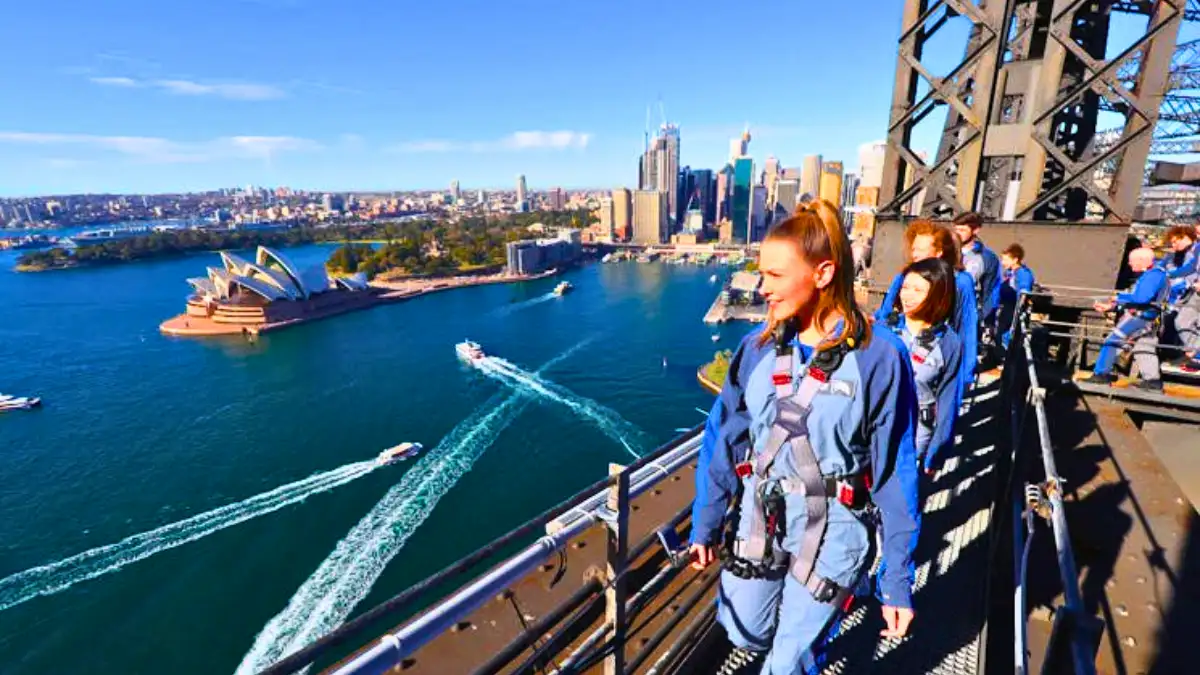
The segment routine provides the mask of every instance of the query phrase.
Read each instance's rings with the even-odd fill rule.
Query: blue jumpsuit
[[[964,247],[962,253],[964,267],[976,284],[977,301],[982,302],[979,313],[981,317],[988,318],[995,311],[996,307],[992,293],[1000,281],[1000,260],[993,251],[984,245],[980,239],[975,238],[972,242]]]
[[[890,331],[880,330],[848,353],[814,396],[805,424],[822,476],[833,478],[870,473],[872,500],[880,512],[883,529],[883,555],[888,567],[880,583],[886,604],[911,608],[912,557],[919,526],[916,461],[912,437],[916,411],[912,373],[903,344]],[[735,467],[753,452],[756,459],[765,449],[777,414],[774,345],[758,346],[761,327],[744,338],[730,364],[728,377],[709,417],[698,461],[696,499],[693,506],[692,543],[719,546],[725,514],[734,494],[743,489],[738,515],[737,538],[743,541],[748,535],[758,474],[739,479]],[[719,587],[718,618],[734,645],[756,651],[770,650],[763,672],[777,675],[802,673],[812,665],[811,649],[840,611],[840,605],[816,601],[810,589],[789,573],[769,578],[741,578],[723,569]],[[827,526],[817,553],[814,573],[844,589],[853,588],[872,561],[874,520],[846,507],[836,499],[827,499]],[[795,557],[800,548],[808,511],[803,494],[787,494],[781,548]],[[761,483],[765,488],[795,478],[797,471],[789,440]],[[799,345],[793,361],[793,386],[800,386],[813,346]]]
[[[949,323],[962,342],[962,360],[959,381],[959,402],[961,402],[969,385],[973,383],[978,354],[978,333],[979,317],[977,310],[975,291],[975,283],[970,275],[964,271],[958,271],[955,278],[956,286],[955,309]],[[875,314],[875,319],[880,322],[886,322],[889,315],[894,311],[904,275],[900,273],[895,277],[888,290],[884,300]]]
[[[1167,273],[1162,267],[1152,267],[1141,274],[1130,292],[1117,294],[1117,304],[1123,307],[1124,314],[1114,329],[1102,344],[1094,369],[1095,375],[1108,375],[1114,366],[1119,350],[1128,342],[1146,341],[1149,333],[1149,342],[1154,342],[1153,327],[1160,311],[1156,304],[1164,300],[1169,290]],[[1143,379],[1159,379],[1157,356],[1152,345],[1147,344],[1140,349],[1135,346],[1135,357],[1138,361],[1139,370]]]
[[[957,388],[962,356],[962,343],[958,335],[944,323],[929,329],[925,340],[920,342],[906,324],[905,317],[901,314],[898,324],[892,328],[904,343],[910,355],[914,377],[918,407],[918,418],[915,435],[915,449],[926,470],[935,470],[950,456],[954,443],[953,429],[958,416],[958,395]]]
[[[1004,270],[1001,282],[994,290],[991,305],[996,308],[995,325],[995,333],[1001,337],[1002,346],[1007,348],[1011,337],[1011,329],[1017,302],[1021,293],[1032,291],[1036,282],[1032,271],[1023,264],[1015,270]]]
[[[1163,262],[1163,267],[1167,271],[1171,286],[1168,300],[1169,304],[1175,304],[1185,295],[1200,264],[1200,242],[1197,242],[1185,253],[1183,259],[1179,265],[1174,265],[1173,256],[1168,256]]]

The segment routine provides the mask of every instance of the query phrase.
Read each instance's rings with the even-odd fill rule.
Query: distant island
[[[67,249],[60,247],[24,253],[17,259],[16,270],[25,272],[67,269],[84,266],[128,263],[217,250],[247,250],[262,246],[277,248],[317,243],[345,243],[331,259],[330,272],[363,271],[370,275],[398,268],[414,274],[433,275],[483,268],[504,263],[505,243],[529,237],[528,227],[536,222],[551,227],[585,228],[593,218],[587,210],[514,214],[498,218],[470,217],[456,221],[420,220],[403,223],[374,223],[321,227],[303,226],[280,230],[184,229],[162,231]],[[382,244],[377,251],[365,243]],[[348,270],[352,261],[356,269]],[[364,262],[366,269],[357,270]]]

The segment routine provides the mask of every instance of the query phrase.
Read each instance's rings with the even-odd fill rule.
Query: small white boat
[[[380,453],[377,458],[377,463],[382,466],[396,462],[403,461],[420,453],[423,449],[423,444],[416,442],[405,442],[385,450]]]
[[[718,278],[716,274],[714,274],[710,276],[709,280],[712,284],[718,281]]]
[[[40,397],[19,397],[8,395],[0,395],[0,411],[9,410],[27,410],[40,405],[41,401]]]
[[[554,289],[553,293],[557,296],[561,296],[572,289],[574,287],[567,281],[563,281],[558,284]]]
[[[482,348],[478,343],[469,340],[465,340],[455,345],[455,351],[459,358],[469,363],[474,363],[483,359],[486,355]]]
[[[718,342],[720,339],[720,335],[718,334],[712,334],[711,337],[712,342]]]

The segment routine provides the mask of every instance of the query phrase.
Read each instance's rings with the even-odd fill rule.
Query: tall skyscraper
[[[680,137],[679,128],[672,124],[665,124],[660,129],[659,135],[653,139],[642,158],[640,166],[639,190],[658,190],[667,194],[669,218],[673,221],[677,218],[678,200],[678,184],[680,145]]]
[[[519,175],[517,179],[516,192],[516,197],[518,208],[518,210],[524,210],[522,206],[527,204],[527,189],[525,175]]]
[[[775,202],[776,191],[776,185],[780,177],[781,170],[779,160],[773,156],[769,156],[765,163],[762,183],[767,189],[767,194],[768,204],[772,206]]]
[[[667,194],[656,190],[640,190],[633,193],[633,242],[643,244],[658,244],[666,242],[669,235],[669,226]]]
[[[753,160],[749,157],[741,157],[734,162],[732,180],[730,205],[731,220],[733,224],[733,239],[739,243],[748,243],[751,230],[751,221],[752,194],[754,171]]]
[[[450,183],[450,194],[456,204],[461,198],[460,186],[459,181],[455,180]]]
[[[730,141],[729,158],[729,163],[732,164],[739,158],[746,156],[748,153],[748,146],[751,140],[751,134],[747,128],[741,136]]]
[[[624,188],[619,188],[612,191],[613,211],[613,225],[615,238],[620,241],[629,241],[631,234],[632,214],[631,191]]]
[[[681,195],[680,200],[685,204],[685,208],[698,208],[702,211],[705,225],[710,225],[716,222],[716,186],[713,171],[707,169],[691,170],[691,195]],[[696,203],[690,207],[686,206],[694,199]]]
[[[828,201],[836,207],[840,207],[842,203],[842,186],[843,164],[839,162],[824,162],[822,166],[819,188],[819,195],[820,199]]]
[[[859,148],[859,160],[860,168],[858,173],[860,181],[860,187],[877,188],[881,187],[884,157],[886,143],[882,141],[863,144]]]
[[[799,180],[785,179],[779,181],[776,186],[776,196],[775,207],[785,213],[790,214],[794,212],[797,205],[797,201],[799,196]]]
[[[802,200],[806,194],[811,197],[817,197],[820,192],[820,179],[822,160],[821,155],[810,155],[804,157],[802,167],[800,183],[801,196]]]
[[[558,211],[563,209],[565,205],[565,196],[561,187],[555,187],[549,194],[550,209],[552,210]]]
[[[600,199],[599,218],[599,228],[601,236],[607,236],[610,240],[614,238],[615,226],[614,201],[612,197],[604,197]]]
[[[749,243],[760,242],[764,239],[767,227],[767,216],[768,210],[767,197],[768,191],[765,185],[753,186],[752,193],[748,239]]]
[[[857,174],[853,173],[846,173],[844,177],[842,191],[843,223],[847,229],[851,229],[854,225],[856,214],[850,212],[845,209],[856,204],[856,195],[859,185],[859,179]]]
[[[799,168],[793,168],[785,168],[782,172],[782,178],[788,180],[796,180],[798,185],[801,176],[801,172]]]
[[[716,192],[714,199],[716,206],[716,218],[714,222],[729,219],[730,215],[729,210],[729,201],[731,181],[733,169],[731,165],[726,165],[718,174],[716,180]]]

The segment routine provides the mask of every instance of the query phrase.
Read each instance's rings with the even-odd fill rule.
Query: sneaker
[[[1135,385],[1136,388],[1146,391],[1161,393],[1164,391],[1163,387],[1163,383],[1161,379],[1155,380],[1139,380]]]
[[[738,647],[734,647],[720,667],[717,671],[715,675],[738,675],[744,673],[750,673],[749,669],[758,659],[761,653]]]
[[[1081,381],[1088,384],[1107,385],[1111,385],[1116,381],[1116,377],[1110,374],[1093,374]]]

